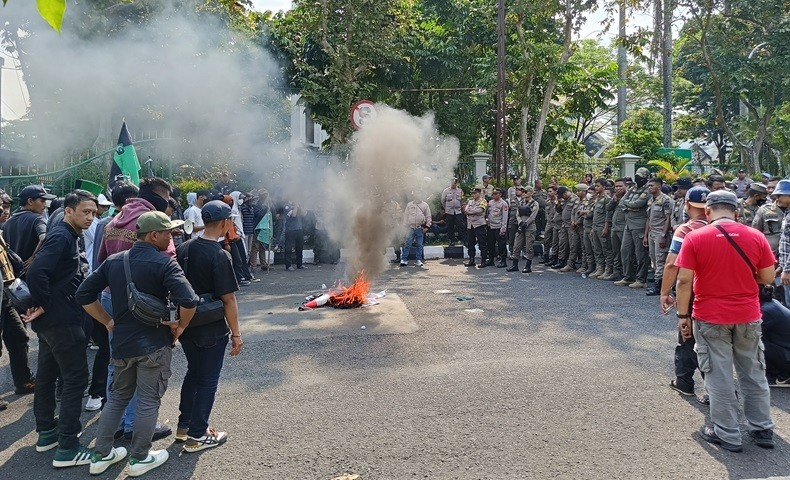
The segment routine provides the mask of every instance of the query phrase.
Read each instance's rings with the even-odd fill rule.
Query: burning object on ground
[[[299,310],[310,310],[327,305],[337,308],[354,308],[379,304],[378,299],[385,296],[385,292],[373,293],[369,293],[370,282],[366,279],[364,275],[360,274],[352,284],[346,287],[341,284],[325,293],[306,297],[305,301],[299,308]]]

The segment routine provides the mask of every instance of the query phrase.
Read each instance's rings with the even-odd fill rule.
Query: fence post
[[[487,174],[487,166],[488,162],[492,159],[492,155],[487,153],[481,152],[476,152],[471,155],[475,163],[475,182],[482,182],[482,176]]]

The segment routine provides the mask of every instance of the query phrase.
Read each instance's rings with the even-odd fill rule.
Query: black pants
[[[676,379],[676,383],[679,389],[690,391],[694,391],[694,373],[698,366],[697,354],[694,350],[695,341],[693,337],[687,340],[684,340],[678,331],[678,343],[675,349],[674,362]]]
[[[70,324],[49,328],[37,333],[39,341],[38,366],[34,397],[34,412],[37,432],[47,431],[57,427],[59,431],[59,449],[76,449],[79,444],[78,435],[82,428],[80,420],[83,393],[88,384],[88,372],[86,351],[87,345],[87,338],[83,327],[75,324]],[[56,380],[59,375],[64,383],[60,402],[59,419],[55,420],[56,399],[55,394]]]
[[[11,372],[13,382],[16,388],[21,388],[32,379],[32,373],[29,367],[29,339],[27,331],[19,315],[7,298],[3,298],[2,303],[2,310],[0,313],[0,335],[2,335],[2,343],[0,343],[0,356],[2,353],[2,344],[4,344],[8,353]]]
[[[507,257],[507,251],[506,249],[507,235],[500,235],[500,228],[493,229],[487,227],[487,242],[488,258],[493,261],[498,257],[505,261]]]
[[[764,350],[766,365],[766,375],[770,378],[783,380],[790,377],[790,357],[787,352],[786,348],[771,341],[771,339],[766,339],[763,335]]]
[[[304,240],[303,229],[297,230],[287,230],[285,233],[285,249],[284,256],[286,269],[292,265],[291,252],[295,250],[295,263],[297,268],[302,267],[303,258],[303,242]]]
[[[233,266],[237,281],[248,280],[252,278],[250,271],[247,257],[242,240],[238,239],[230,242],[231,254]]]
[[[465,223],[464,214],[449,214],[445,213],[445,219],[447,230],[447,238],[448,242],[456,242],[456,237],[463,238],[463,233],[466,227]]]
[[[475,245],[477,245],[480,250],[481,262],[484,262],[488,255],[487,254],[486,225],[467,229],[467,247],[469,256],[472,261],[475,257]]]
[[[96,320],[91,318],[92,328],[91,337],[93,341],[99,348],[96,352],[92,369],[90,386],[88,392],[90,396],[107,398],[107,385],[108,369],[110,358],[108,333],[106,327]]]

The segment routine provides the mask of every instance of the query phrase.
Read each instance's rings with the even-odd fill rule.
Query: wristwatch
[[[678,313],[676,314],[677,318],[682,319],[690,319],[690,315],[688,314],[684,314]]]

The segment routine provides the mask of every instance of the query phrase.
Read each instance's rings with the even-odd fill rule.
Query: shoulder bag
[[[152,327],[158,327],[161,323],[169,320],[170,316],[170,311],[166,302],[155,296],[138,290],[131,278],[129,255],[129,249],[122,254],[123,258],[125,275],[127,282],[127,303],[128,309],[134,318],[144,325]]]
[[[225,310],[224,303],[220,300],[215,298],[212,292],[207,294],[199,295],[200,300],[198,304],[194,315],[187,328],[201,326],[220,321],[225,320]],[[186,244],[183,262],[183,269],[188,281],[189,250],[191,246],[191,241]]]

